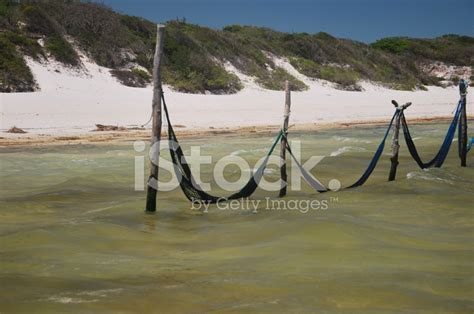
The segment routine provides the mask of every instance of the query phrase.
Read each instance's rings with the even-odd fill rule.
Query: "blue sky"
[[[286,32],[302,32],[315,33],[321,31],[325,31],[338,37],[349,38],[365,42],[371,42],[383,37],[393,36],[432,37],[450,33],[474,36],[474,0],[329,0],[145,0],[103,0],[102,2],[110,6],[115,10],[127,14],[141,16],[156,22],[163,22],[172,19],[185,17],[188,22],[220,29],[225,25],[236,24],[263,26]]]

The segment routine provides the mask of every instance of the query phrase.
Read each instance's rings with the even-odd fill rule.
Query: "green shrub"
[[[65,64],[73,66],[77,66],[80,62],[77,54],[73,47],[62,37],[59,35],[53,35],[46,40],[45,47],[54,57],[57,60]]]
[[[218,54],[208,37],[217,36],[215,32],[211,30],[192,25],[174,21],[169,23],[166,29],[164,52],[165,57],[164,62],[164,82],[171,85],[177,90],[190,93],[203,93],[207,91],[218,94],[236,92],[242,88],[239,79],[234,75],[226,72],[212,57]],[[226,53],[222,51],[219,53]]]
[[[425,39],[403,38],[398,37],[381,39],[370,45],[374,48],[398,55],[402,54],[413,61],[428,60],[436,60],[459,65],[474,65],[474,58],[471,57],[474,53],[474,38],[468,36],[452,35],[445,35],[440,37],[431,39]]]
[[[337,83],[341,89],[354,90],[362,90],[357,84],[359,77],[358,73],[350,69],[339,67],[337,66],[325,65],[321,67],[320,78],[333,82]]]
[[[5,18],[7,17],[9,7],[8,9],[8,2],[3,0],[1,1],[0,2],[0,17]]]
[[[33,5],[24,5],[22,8],[22,13],[27,23],[27,30],[30,32],[37,33],[45,35],[50,35],[58,33],[58,25],[56,25],[53,19],[49,16],[47,12],[37,5],[31,4]]]
[[[234,93],[243,88],[239,80],[235,75],[228,73],[220,67],[215,65],[209,65],[207,71],[203,72],[190,69],[184,73],[179,71],[175,71],[173,72],[165,69],[164,74],[164,81],[168,84],[172,85],[178,91],[189,93],[203,93],[207,91],[217,94]]]
[[[311,78],[317,78],[327,80],[336,83],[339,88],[349,90],[361,90],[360,86],[357,85],[357,81],[359,80],[359,74],[355,71],[351,69],[338,66],[326,65],[320,65],[313,61],[303,58],[295,57],[290,59],[290,63],[301,73]]]
[[[320,74],[321,66],[315,62],[311,60],[299,57],[292,57],[288,60],[290,60],[290,64],[301,73],[311,78],[319,78]]]
[[[29,68],[22,57],[17,53],[16,48],[4,34],[0,34],[0,92],[15,92],[34,91],[36,87],[36,84],[33,76]]]
[[[205,79],[205,90],[208,91],[219,94],[231,93],[235,93],[243,88],[238,77],[233,74],[227,72],[219,66],[213,66],[212,69],[212,73],[209,77]]]
[[[284,90],[285,86],[285,81],[288,80],[290,84],[291,90],[296,91],[300,91],[307,90],[308,86],[281,68],[277,68],[270,72],[265,72],[265,75],[258,77],[256,81],[261,85],[266,88],[272,90]]]
[[[11,31],[7,31],[3,33],[4,38],[21,49],[23,53],[27,55],[36,59],[40,56],[44,56],[41,46],[37,42],[37,41],[26,37],[25,35],[19,34]]]
[[[131,69],[131,72],[140,77],[147,82],[150,82],[151,80],[151,75],[147,72],[141,69],[136,68],[132,68],[134,69]]]
[[[372,47],[386,51],[396,54],[399,54],[405,52],[408,48],[409,47],[409,43],[407,39],[403,38],[385,38],[380,40],[379,40],[372,44]]]
[[[222,29],[224,30],[222,31],[229,32],[237,33],[243,30],[243,26],[239,25],[228,25],[230,26],[226,26]]]
[[[142,88],[147,86],[147,83],[151,82],[148,76],[148,80],[144,78],[142,73],[141,73],[137,71],[145,72],[140,70],[136,71],[132,70],[120,70],[114,69],[109,72],[120,82],[120,83],[126,86],[133,87],[140,87]]]

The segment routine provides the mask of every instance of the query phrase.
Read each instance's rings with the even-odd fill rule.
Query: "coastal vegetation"
[[[230,65],[238,71],[253,78],[257,84],[266,89],[283,90],[285,80],[289,80],[293,90],[300,91],[309,88],[306,84],[278,64],[277,60],[286,60],[299,72],[312,79],[320,79],[332,82],[337,89],[361,91],[360,80],[367,80],[395,89],[407,90],[422,89],[427,85],[440,85],[440,79],[423,71],[421,65],[436,61],[459,66],[473,66],[474,38],[465,36],[447,35],[432,39],[385,38],[370,44],[335,37],[323,32],[314,34],[302,33],[286,33],[260,27],[231,25],[218,30],[187,23],[184,19],[166,22],[163,76],[164,82],[176,90],[189,93],[206,93],[223,94],[234,93],[242,89],[243,85],[238,76],[225,65]],[[101,66],[108,67],[121,83],[129,86],[144,87],[150,82],[156,31],[155,23],[142,18],[117,13],[103,4],[89,2],[60,0],[42,1],[21,1],[1,0],[0,8],[0,92],[33,91],[38,87],[24,57],[29,57],[42,62],[52,59],[68,67],[81,67],[81,55],[85,55]]]

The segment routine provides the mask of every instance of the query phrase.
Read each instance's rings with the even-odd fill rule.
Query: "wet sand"
[[[137,130],[131,129],[120,131],[96,131],[92,130],[86,133],[70,134],[46,134],[36,133],[12,134],[4,132],[0,133],[0,147],[42,146],[55,145],[76,145],[98,143],[113,143],[140,140],[148,141],[150,138],[150,129]],[[246,135],[254,133],[261,134],[276,132],[280,129],[280,125],[265,125],[261,126],[255,126],[216,128],[212,127],[196,129],[198,128],[189,129],[184,126],[175,127],[176,134],[180,137],[202,137],[225,134],[228,135]],[[374,120],[372,121],[355,121],[348,123],[312,123],[290,124],[290,131],[314,131],[332,129],[363,127],[385,125],[389,120]],[[410,124],[449,123],[453,117],[444,116],[446,117],[439,116],[430,118],[423,118],[407,119]],[[162,134],[163,137],[167,137],[166,126],[164,126]],[[474,121],[474,119],[469,119],[469,122]]]

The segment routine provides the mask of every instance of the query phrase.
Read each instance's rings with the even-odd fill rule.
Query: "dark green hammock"
[[[183,192],[188,199],[193,202],[211,203],[215,203],[219,201],[224,201],[248,197],[253,194],[257,188],[266,167],[269,159],[277,144],[280,140],[283,134],[282,129],[278,134],[273,144],[269,150],[263,162],[255,172],[248,182],[238,192],[226,197],[215,196],[207,193],[195,182],[189,166],[186,161],[184,154],[173,129],[164,97],[162,93],[163,106],[168,126],[168,138],[173,147],[170,147],[170,153],[176,175],[180,181],[180,185]]]

